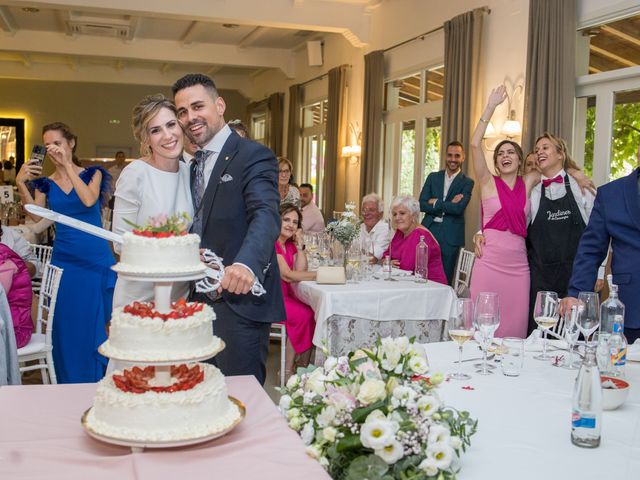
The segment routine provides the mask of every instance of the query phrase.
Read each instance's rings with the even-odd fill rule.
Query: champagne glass
[[[458,365],[456,373],[450,374],[449,377],[456,380],[468,380],[471,376],[461,372],[462,355],[464,343],[473,337],[474,331],[474,309],[473,300],[466,298],[461,298],[456,301],[456,314],[449,319],[448,326],[448,333],[452,340],[457,343],[459,348],[458,361]]]
[[[572,370],[578,368],[580,364],[574,362],[574,349],[580,332],[577,324],[578,310],[578,306],[574,305],[571,310],[570,314],[565,316],[564,331],[564,337],[569,345],[569,360],[563,364],[563,368]]]
[[[593,292],[580,292],[578,298],[579,304],[584,307],[579,310],[578,321],[577,325],[585,339],[585,345],[588,345],[588,338],[600,327],[599,306],[599,298],[597,293]]]
[[[539,291],[536,295],[536,299],[534,309],[534,319],[543,334],[543,351],[541,355],[533,356],[534,359],[543,361],[550,360],[552,357],[547,354],[547,331],[557,324],[559,313],[558,309],[559,305],[558,296],[556,292],[544,291]]]
[[[480,292],[476,298],[475,311],[475,329],[480,332],[480,336],[483,350],[483,359],[481,369],[476,372],[482,375],[494,374],[491,370],[487,368],[487,351],[493,339],[495,332],[499,325],[499,301],[498,294],[494,292]]]

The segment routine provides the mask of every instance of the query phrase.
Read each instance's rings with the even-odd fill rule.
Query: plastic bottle
[[[616,315],[614,321],[612,334],[609,341],[610,349],[610,362],[608,372],[610,376],[619,377],[623,377],[625,373],[626,359],[627,349],[628,343],[624,334],[624,320],[622,315]]]
[[[420,283],[426,283],[428,276],[428,247],[424,240],[425,237],[421,235],[419,244],[416,246],[415,267],[415,282]]]
[[[600,446],[601,436],[602,406],[602,390],[599,370],[596,361],[595,346],[589,346],[575,382],[572,406],[572,419],[571,440],[574,445],[587,448],[594,448]]]
[[[609,297],[601,304],[600,311],[601,325],[600,332],[609,333],[609,334],[613,333],[613,324],[616,315],[621,315],[623,318],[625,314],[625,307],[618,297],[618,286],[612,283],[612,275],[607,275],[607,280],[609,284]]]

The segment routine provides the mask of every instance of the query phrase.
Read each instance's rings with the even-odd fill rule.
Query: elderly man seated
[[[363,219],[361,226],[360,239],[373,255],[376,262],[381,259],[390,242],[390,229],[388,223],[383,219],[384,209],[384,204],[380,196],[375,193],[371,193],[363,197],[361,205],[361,215]]]

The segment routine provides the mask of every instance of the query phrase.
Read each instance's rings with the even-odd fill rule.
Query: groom
[[[188,74],[176,81],[172,88],[179,120],[185,132],[199,148],[191,165],[191,187],[195,211],[192,232],[201,235],[201,247],[210,249],[223,259],[225,275],[222,281],[221,301],[212,302],[207,296],[198,298],[212,304],[217,317],[214,326],[215,334],[225,342],[226,348],[215,357],[214,361],[224,375],[254,375],[262,385],[265,380],[270,323],[284,321],[286,317],[280,284],[280,279],[274,246],[280,230],[277,160],[271,150],[257,143],[241,137],[231,130],[224,120],[225,102],[219,95],[212,79],[202,74]],[[249,293],[256,278],[264,287],[267,293],[257,298]]]

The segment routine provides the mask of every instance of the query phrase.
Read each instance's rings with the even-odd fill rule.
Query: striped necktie
[[[193,219],[192,232],[201,235],[202,233],[202,213],[201,204],[205,189],[205,183],[204,172],[206,160],[214,152],[205,150],[197,150],[193,160],[195,163],[195,167],[193,171],[194,177],[191,186],[195,214]]]

